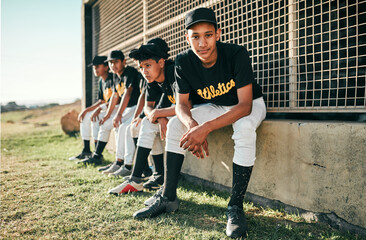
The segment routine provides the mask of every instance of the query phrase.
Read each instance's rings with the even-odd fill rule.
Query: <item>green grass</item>
[[[62,133],[57,120],[44,118],[44,122],[49,122],[49,126],[40,127],[25,127],[22,132],[14,130],[22,127],[22,119],[30,113],[26,112],[20,112],[3,114],[1,144],[1,224],[0,235],[1,239],[158,239],[227,239],[224,232],[226,224],[225,211],[229,197],[228,193],[216,191],[181,180],[178,190],[178,195],[181,200],[181,206],[178,212],[171,214],[164,214],[154,219],[140,220],[134,220],[131,215],[137,210],[143,207],[143,202],[154,193],[146,192],[136,194],[130,194],[118,197],[106,194],[109,189],[119,184],[121,180],[105,176],[99,173],[94,166],[82,167],[66,159],[79,152],[82,146],[81,139],[69,137]],[[291,215],[281,211],[259,208],[250,203],[245,203],[249,228],[249,239],[363,239],[362,237],[335,230],[322,223],[311,223],[307,222],[297,215]],[[4,123],[3,119],[14,120],[14,124]],[[106,159],[112,160],[114,156],[106,152]]]

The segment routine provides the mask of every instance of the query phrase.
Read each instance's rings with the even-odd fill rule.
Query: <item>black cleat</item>
[[[98,171],[104,171],[108,169],[109,169],[109,168],[113,163],[113,162],[105,166],[98,168]]]
[[[246,237],[247,229],[247,227],[246,218],[243,210],[237,206],[233,205],[235,206],[228,206],[228,209],[226,214],[228,219],[226,230],[226,235],[232,238],[235,238]]]
[[[154,217],[159,215],[165,212],[169,213],[172,212],[177,211],[179,207],[179,202],[177,198],[173,201],[169,201],[167,197],[159,195],[153,204],[142,209],[138,211],[133,214],[133,217],[139,219]]]
[[[154,173],[149,179],[146,183],[143,184],[143,187],[150,190],[155,190],[160,188],[160,187],[164,182],[164,176],[160,175],[159,175],[156,173]]]
[[[156,192],[155,193],[155,194],[145,201],[144,204],[145,206],[149,206],[153,204],[159,196],[162,196],[164,187],[162,185],[159,190]]]
[[[90,157],[85,159],[77,162],[77,164],[85,164],[83,165],[92,164],[101,164],[103,160],[103,156],[101,155],[99,155],[95,153]]]
[[[83,152],[79,154],[80,155],[74,156],[69,158],[70,161],[79,160],[85,159],[91,156],[93,154],[90,152]]]
[[[144,170],[142,176],[142,180],[145,181],[149,179],[153,174],[152,170],[149,168],[148,168]]]

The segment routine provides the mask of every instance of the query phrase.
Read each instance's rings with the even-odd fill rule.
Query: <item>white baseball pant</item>
[[[162,141],[160,137],[160,133],[159,124],[155,124],[151,123],[146,117],[142,120],[141,125],[141,127],[138,140],[137,145],[138,146],[146,148],[151,149],[151,155],[156,155],[163,154],[164,152]]]
[[[119,105],[116,105],[110,117],[101,125],[99,125],[99,121],[104,117],[106,113],[106,110],[107,109],[100,111],[104,113],[101,115],[99,115],[99,120],[98,120],[95,122],[93,122],[93,128],[98,126],[99,128],[98,136],[97,140],[100,141],[104,142],[108,142],[112,128],[113,128],[113,119],[115,115],[117,112]],[[115,130],[115,132],[116,134],[118,130],[117,129],[113,129]]]
[[[263,97],[253,100],[252,105],[252,110],[251,114],[239,119],[232,124],[234,133],[233,132],[232,138],[235,144],[233,162],[238,165],[243,166],[253,166],[256,158],[256,130],[265,118],[266,114],[266,109]],[[183,148],[179,147],[179,143],[182,136],[187,132],[187,129],[176,116],[169,120],[166,141],[166,151],[185,155],[186,151]],[[213,104],[204,104],[192,109],[191,108],[192,117],[200,124],[218,117],[230,110],[233,106],[220,106]]]
[[[91,116],[93,112],[93,111],[87,113],[86,114],[84,118],[80,124],[80,134],[82,139],[90,141],[92,135],[94,140],[97,140],[99,128],[99,124],[93,124],[95,123],[91,121]],[[105,112],[101,111],[98,116],[99,118],[99,119],[104,116]]]
[[[125,146],[125,153],[124,158],[125,164],[130,165],[132,165],[135,151],[135,145],[133,139],[138,137],[138,134],[140,129],[141,123],[136,127],[134,123],[133,125],[132,123],[126,127]]]
[[[142,124],[142,122],[140,122],[140,123],[136,128],[135,124],[132,124],[132,123],[128,126],[126,130],[125,149],[125,156],[124,160],[127,165],[132,165],[133,163],[135,151],[136,150],[133,138],[138,138]],[[164,149],[161,142],[160,137],[157,141],[155,138],[152,148],[151,154],[154,155],[164,154]]]
[[[129,132],[125,131],[130,124],[133,119],[134,114],[136,107],[136,105],[131,107],[127,107],[124,111],[122,115],[122,122],[119,126],[118,128],[118,132],[116,134],[116,158],[119,159],[124,159],[125,151],[125,144],[126,134],[128,133],[129,136]]]

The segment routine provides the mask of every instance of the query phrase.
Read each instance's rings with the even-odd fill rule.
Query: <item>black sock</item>
[[[176,190],[178,183],[180,173],[184,158],[184,155],[170,152],[165,153],[167,154],[166,161],[164,161],[165,168],[164,181],[164,185],[163,196],[166,196],[170,201],[174,201],[176,198]]]
[[[90,149],[90,141],[88,140],[83,140],[84,144],[84,147],[82,151],[84,153],[90,153],[91,152]]]
[[[164,155],[162,154],[158,154],[160,155],[152,155],[153,160],[154,162],[155,170],[158,175],[164,175]]]
[[[143,174],[146,176],[144,177],[151,176],[152,175],[152,171],[148,163],[148,160],[147,163],[144,169]]]
[[[132,168],[132,165],[126,165],[125,163],[125,167],[129,170],[133,169]]]
[[[136,147],[137,145],[138,138],[133,138],[133,140]]]
[[[101,156],[104,149],[107,143],[107,142],[98,141],[95,153],[100,156]]]
[[[233,206],[235,205],[242,209],[243,209],[243,203],[244,197],[250,178],[252,170],[253,167],[246,167],[238,165],[234,163],[233,164],[233,177],[232,188],[231,197],[228,206]]]
[[[118,166],[122,166],[124,164],[124,160],[117,160],[116,163]]]
[[[151,150],[151,149],[146,148],[138,146],[136,151],[135,162],[132,173],[132,176],[137,177],[141,177],[142,175],[142,174],[146,168],[146,167],[150,167],[148,165],[148,161],[147,159]]]

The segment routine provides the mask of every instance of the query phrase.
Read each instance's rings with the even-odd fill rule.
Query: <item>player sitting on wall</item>
[[[93,134],[93,138],[96,146],[98,137],[99,127],[99,119],[104,115],[110,100],[112,94],[113,82],[113,74],[109,72],[108,63],[104,62],[107,58],[106,56],[95,56],[91,64],[87,66],[93,66],[93,72],[96,77],[100,77],[98,84],[98,101],[91,106],[86,108],[79,114],[78,119],[80,123],[80,134],[83,141],[84,145],[82,152],[78,155],[74,157],[70,157],[69,160],[79,160],[87,158],[91,156],[90,143],[91,133]]]
[[[217,28],[215,13],[209,8],[199,8],[187,13],[185,20],[185,26],[187,30],[186,39],[191,48],[177,55],[175,63],[175,75],[178,87],[176,111],[176,116],[169,120],[166,141],[166,158],[164,189],[161,195],[149,206],[134,213],[135,218],[153,217],[165,212],[173,212],[179,208],[179,202],[176,195],[176,191],[178,180],[186,150],[190,151],[194,155],[199,158],[203,158],[209,154],[208,150],[207,137],[210,132],[231,124],[233,127],[234,133],[232,137],[235,142],[233,164],[233,182],[231,196],[227,211],[227,221],[226,234],[231,237],[241,237],[246,235],[247,229],[245,215],[243,209],[243,200],[255,161],[256,145],[256,130],[265,117],[266,113],[265,105],[259,85],[255,82],[251,64],[247,50],[243,46],[219,42],[221,30]],[[192,89],[207,103],[192,109],[188,100]]]
[[[163,184],[164,176],[163,150],[161,140],[165,138],[166,131],[166,127],[170,117],[175,115],[175,109],[174,87],[175,83],[174,74],[174,64],[171,60],[167,60],[169,56],[169,49],[165,41],[159,38],[156,38],[149,41],[138,49],[132,50],[129,56],[138,62],[142,74],[148,83],[146,91],[146,100],[144,110],[146,116],[142,121],[137,144],[135,163],[130,179],[124,182],[118,186],[110,190],[109,193],[118,195],[124,193],[142,191],[144,187],[150,189],[158,189]],[[143,170],[149,165],[147,159],[152,149],[156,151],[154,145],[158,145],[161,150],[158,154],[152,153],[155,168],[155,172],[148,182],[143,185],[142,178]],[[164,100],[169,100],[166,104]],[[160,101],[160,106],[157,106]]]
[[[99,120],[100,127],[98,135],[98,141],[96,150],[91,157],[80,161],[77,163],[92,164],[100,164],[103,159],[102,153],[109,139],[111,130],[114,127],[116,139],[116,160],[113,164],[123,166],[124,147],[125,129],[131,122],[136,106],[137,100],[140,94],[139,91],[138,74],[137,70],[126,65],[126,61],[123,53],[119,50],[113,50],[108,55],[106,62],[108,62],[110,68],[113,72],[114,83],[113,92],[108,109],[103,117]]]

